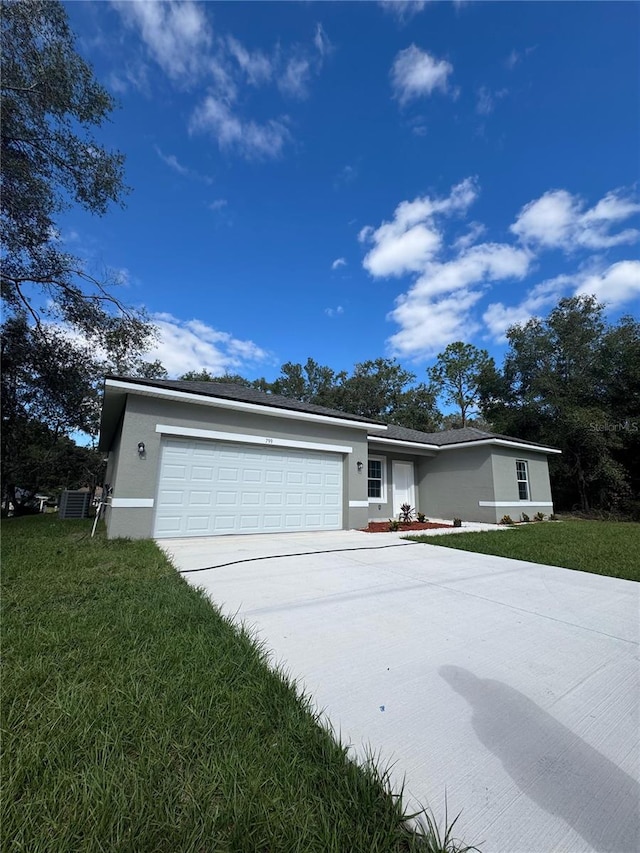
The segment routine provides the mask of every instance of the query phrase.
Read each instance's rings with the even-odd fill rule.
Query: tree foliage
[[[3,313],[2,347],[7,379],[2,382],[3,435],[2,456],[5,489],[15,487],[20,454],[26,453],[25,429],[32,443],[39,437],[45,445],[79,429],[95,434],[97,411],[97,383],[105,371],[161,373],[158,363],[147,365],[141,356],[153,340],[154,330],[143,313],[128,309],[113,292],[119,282],[113,274],[99,279],[84,267],[82,260],[65,251],[56,220],[64,209],[76,205],[91,213],[103,215],[111,203],[120,203],[127,191],[123,181],[123,155],[100,146],[93,132],[107,121],[115,103],[107,91],[96,81],[89,65],[77,54],[63,5],[53,0],[1,1],[1,93],[0,160],[2,183],[0,218],[3,239],[0,278]]]
[[[416,377],[392,359],[377,358],[356,364],[351,374],[346,371],[335,372],[330,366],[322,365],[309,357],[304,364],[287,362],[282,365],[280,375],[271,383],[262,378],[250,381],[233,373],[215,377],[205,369],[184,374],[180,378],[184,380],[231,382],[298,400],[377,420],[383,420],[427,432],[438,430],[442,419],[437,408],[435,390],[423,384],[412,385]]]
[[[494,363],[486,350],[458,341],[448,345],[444,351],[437,356],[436,364],[427,371],[432,386],[439,395],[443,396],[446,403],[457,406],[460,413],[460,426],[465,428],[470,413],[477,409],[480,401],[480,386],[483,375],[494,368]]]
[[[512,327],[507,334],[510,347],[501,370],[485,374],[482,384],[483,411],[499,431],[560,448],[563,456],[550,462],[556,503],[565,508],[616,510],[627,506],[640,485],[640,324],[631,317],[623,317],[614,327],[605,321],[603,307],[592,297],[564,298],[546,319],[533,319],[524,325]]]

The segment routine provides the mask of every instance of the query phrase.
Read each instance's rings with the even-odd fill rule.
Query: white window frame
[[[369,455],[367,465],[367,490],[368,492],[369,480],[374,478],[369,478],[368,463],[373,461],[380,462],[381,468],[381,476],[380,480],[381,484],[381,493],[380,497],[368,497],[368,504],[381,504],[387,502],[387,473],[386,469],[387,465],[387,461],[385,457]]]
[[[518,495],[519,501],[531,501],[528,461],[521,459],[516,459],[516,478],[518,489]],[[524,498],[520,493],[520,485],[523,483],[526,489],[526,495]],[[521,476],[520,465],[522,465],[524,469],[524,478]]]

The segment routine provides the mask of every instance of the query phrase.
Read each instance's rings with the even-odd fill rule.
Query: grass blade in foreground
[[[152,542],[89,538],[90,522],[62,522],[51,516],[7,520],[3,525],[3,618],[4,676],[2,680],[3,781],[1,849],[69,853],[73,851],[131,851],[135,853],[234,851],[323,853],[464,850],[438,843],[433,833],[422,839],[406,828],[400,797],[390,795],[387,775],[372,762],[360,768],[349,760],[346,752],[319,723],[306,696],[267,665],[265,654],[247,632],[237,630],[213,608],[207,599],[183,581]]]

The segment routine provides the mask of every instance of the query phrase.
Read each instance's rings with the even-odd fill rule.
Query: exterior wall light
[[[144,456],[145,452],[145,445],[142,441],[138,443],[137,448],[139,456]]]
[[[361,461],[357,461],[357,468],[358,472],[362,472],[363,468],[363,462]]]

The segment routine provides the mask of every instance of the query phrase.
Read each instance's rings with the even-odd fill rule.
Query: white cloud
[[[374,244],[363,260],[363,265],[374,277],[386,277],[414,274],[415,278],[406,292],[399,296],[389,318],[401,327],[388,341],[391,351],[401,357],[421,357],[433,354],[441,347],[460,337],[469,338],[479,327],[471,315],[471,310],[493,282],[524,278],[529,272],[534,257],[526,247],[490,242],[474,244],[485,230],[481,223],[471,223],[469,230],[452,245],[453,255],[449,260],[439,260],[445,245],[445,231],[439,219],[456,214],[464,214],[478,196],[477,182],[469,177],[451,189],[449,196],[442,198],[420,197],[411,202],[405,201],[398,205],[392,221],[384,223],[375,230],[371,225],[362,229],[359,236],[361,242]]]
[[[490,336],[497,342],[501,343],[506,341],[506,330],[513,325],[522,325],[532,318],[548,311],[575,281],[575,276],[562,275],[535,285],[525,299],[516,305],[506,306],[503,302],[490,304],[482,315]]]
[[[486,232],[486,228],[482,223],[476,222],[470,222],[467,232],[456,239],[453,244],[453,248],[461,252],[477,242],[478,239]]]
[[[534,45],[526,48],[521,53],[515,49],[513,49],[505,60],[505,64],[508,69],[512,70],[520,63],[532,53],[535,51],[537,46]]]
[[[309,94],[308,87],[311,76],[311,63],[307,58],[300,56],[289,59],[284,72],[281,76],[278,82],[278,86],[283,93],[291,97],[302,99],[306,98]]]
[[[423,11],[426,4],[426,0],[380,0],[379,5],[387,12],[394,15],[399,21],[403,23],[409,20],[416,15]]]
[[[490,336],[498,343],[506,341],[505,331],[511,326],[524,324],[533,317],[539,317],[549,312],[562,296],[572,293],[576,295],[594,295],[597,300],[613,307],[618,307],[623,304],[640,298],[640,260],[615,262],[602,272],[581,272],[569,275],[563,274],[535,285],[523,301],[515,305],[508,306],[501,302],[490,304],[482,315]]]
[[[209,209],[215,212],[219,211],[225,208],[228,204],[227,199],[221,198],[215,200],[208,205]]]
[[[231,34],[214,33],[207,16],[207,4],[184,0],[177,2],[129,2],[125,0],[110,0],[127,26],[138,34],[148,53],[178,88],[206,87],[203,101],[195,108],[189,123],[190,130],[208,130],[217,140],[220,147],[248,158],[268,158],[278,156],[291,135],[281,118],[258,122],[240,115],[236,105],[247,88],[273,84],[285,95],[299,99],[307,98],[312,79],[319,74],[332,48],[328,35],[319,22],[308,44],[283,48],[278,44],[268,53],[261,50],[251,50]],[[112,74],[111,84],[118,91],[124,91],[129,85],[148,86],[145,66],[141,64],[136,74],[128,67]],[[178,171],[175,163],[167,163]]]
[[[172,154],[164,154],[158,146],[154,146],[156,153],[163,162],[179,174],[183,176],[189,176],[189,169],[179,162],[177,157]]]
[[[246,76],[248,83],[255,86],[259,85],[270,80],[273,72],[273,67],[272,62],[263,52],[259,51],[251,52],[240,43],[237,39],[232,36],[227,36],[227,46],[230,53]]]
[[[625,260],[613,264],[601,274],[591,274],[580,284],[576,291],[577,295],[594,295],[599,301],[611,306],[616,307],[624,303],[640,299],[640,261],[634,260]]]
[[[465,212],[477,196],[477,187],[474,179],[469,178],[454,187],[447,198],[419,197],[412,201],[403,201],[397,206],[392,222],[385,222],[376,229],[367,225],[359,233],[359,241],[373,243],[373,247],[364,258],[363,265],[374,277],[400,276],[410,272],[420,272],[441,248],[442,234],[435,222],[435,217]]]
[[[138,30],[143,41],[152,56],[169,77],[175,80],[188,79],[192,82],[204,71],[206,64],[207,52],[212,40],[212,36],[203,7],[191,0],[182,0],[178,2],[126,2],[126,0],[113,0],[112,4],[120,13],[129,26]]]
[[[547,248],[559,248],[569,251],[579,248],[602,249],[633,242],[640,237],[639,230],[630,228],[614,234],[610,233],[610,228],[615,224],[640,212],[640,205],[624,196],[621,191],[611,191],[591,209],[585,210],[585,203],[581,198],[561,189],[550,191],[522,208],[510,230],[525,243]]]
[[[314,44],[318,53],[323,58],[331,52],[333,48],[332,44],[326,33],[326,32],[319,22],[316,26],[316,31],[314,37]]]
[[[485,86],[481,86],[477,91],[476,96],[476,112],[480,115],[489,115],[495,110],[496,101],[500,100],[508,94],[508,89],[505,88],[494,91]]]
[[[295,45],[294,49],[278,79],[278,87],[283,94],[289,97],[302,100],[308,97],[310,84],[313,77],[319,74],[323,66],[325,57],[332,51],[333,47],[322,25],[318,22],[313,39],[314,50],[305,45]]]
[[[448,77],[453,71],[453,67],[447,60],[439,60],[412,44],[409,48],[399,52],[394,61],[390,74],[395,98],[396,96],[402,105],[413,99],[430,95],[436,90],[446,93],[448,89]]]
[[[483,282],[494,282],[512,278],[521,279],[528,273],[532,259],[531,254],[525,250],[503,244],[485,243],[471,247],[452,260],[442,263],[430,263],[411,288],[410,293],[414,299],[426,298],[430,299],[448,293],[453,293]]]
[[[469,312],[482,296],[482,291],[467,290],[441,299],[413,299],[411,292],[398,298],[396,307],[388,316],[402,327],[388,341],[392,352],[399,357],[429,356],[434,354],[453,341],[461,339],[467,340],[479,329],[478,324],[470,319]]]
[[[139,60],[125,62],[117,71],[113,71],[109,74],[108,81],[109,88],[118,94],[123,94],[127,92],[131,89],[141,92],[146,95],[150,93],[149,71],[147,65],[143,62]]]
[[[202,131],[210,133],[217,141],[221,150],[233,151],[249,159],[275,158],[279,156],[290,135],[288,129],[281,121],[271,120],[263,124],[259,124],[253,121],[244,121],[232,112],[227,104],[210,94],[194,112],[190,125],[190,132]]]
[[[333,184],[333,188],[337,190],[350,185],[358,176],[358,168],[355,166],[347,164],[343,168],[334,179]]]
[[[333,261],[331,265],[331,269],[334,270],[340,269],[339,268],[347,265],[347,261],[344,257],[340,257]]]
[[[153,315],[152,320],[159,330],[159,340],[146,356],[147,360],[160,360],[167,370],[170,376],[175,377],[192,370],[206,369],[215,376],[227,372],[238,372],[252,365],[272,361],[271,355],[253,342],[236,338],[229,333],[219,331],[199,320],[182,321],[167,313]]]
[[[412,276],[410,282],[387,317],[400,327],[387,341],[391,352],[399,357],[422,358],[433,354],[455,339],[468,339],[481,329],[476,319],[476,305],[497,282],[524,282],[533,270],[538,253],[546,247],[593,249],[607,248],[638,238],[638,232],[630,228],[615,233],[612,227],[640,212],[640,205],[621,191],[610,192],[591,208],[565,190],[553,190],[523,208],[510,230],[520,239],[515,243],[477,242],[486,230],[480,222],[469,222],[466,232],[450,243],[447,239],[445,216],[465,214],[479,193],[475,179],[468,178],[454,187],[446,198],[421,197],[398,204],[392,219],[376,228],[369,224],[360,230],[359,241],[369,247],[362,266],[374,277]],[[571,293],[595,295],[599,300],[615,307],[640,298],[640,261],[621,260],[602,271],[602,258],[591,255],[577,272],[562,274],[534,285],[517,304],[493,302],[482,312],[487,335],[502,342],[507,328],[549,311],[561,296]]]
[[[389,317],[400,326],[400,330],[389,339],[389,344],[395,355],[407,357],[425,357],[434,354],[444,345],[461,338],[468,340],[480,327],[470,314],[470,310],[483,297],[485,286],[492,282],[513,278],[520,279],[526,275],[530,262],[529,254],[520,249],[500,244],[482,244],[445,263],[430,263],[405,294],[401,295]]]
[[[324,312],[327,316],[332,318],[344,314],[344,307],[339,305],[335,308],[328,308],[324,309]]]
[[[182,176],[200,181],[208,185],[214,184],[213,178],[202,174],[182,164],[174,154],[165,154],[156,144],[154,148],[159,158],[170,168]]]

